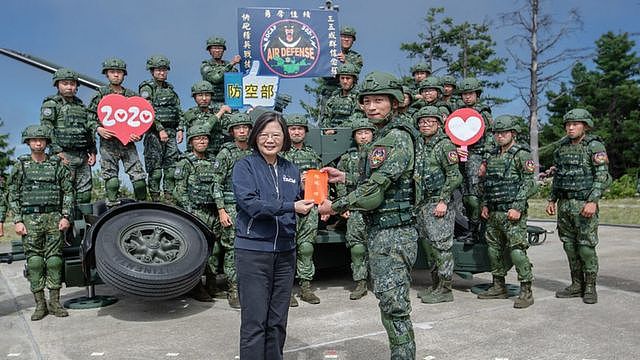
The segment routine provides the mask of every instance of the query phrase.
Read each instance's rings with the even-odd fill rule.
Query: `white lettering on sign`
[[[153,121],[153,114],[147,110],[141,110],[136,106],[132,106],[127,109],[118,109],[114,112],[112,107],[108,105],[104,105],[99,110],[104,116],[102,123],[104,127],[111,127],[118,123],[126,122],[131,127],[135,128],[139,127],[141,123],[147,124]]]

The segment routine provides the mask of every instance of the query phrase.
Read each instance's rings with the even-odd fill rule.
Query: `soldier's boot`
[[[451,302],[455,299],[453,298],[452,285],[452,281],[445,279],[439,279],[437,288],[426,295],[422,297],[422,303],[431,304],[446,302]]]
[[[357,300],[362,298],[363,297],[367,294],[367,281],[365,280],[361,280],[357,281],[355,289],[351,292],[349,296],[350,300]]]
[[[37,321],[43,319],[48,313],[44,291],[42,290],[34,293],[34,295],[36,306],[35,310],[31,316],[31,321]]]
[[[320,300],[315,294],[311,288],[311,284],[310,281],[301,281],[300,286],[300,295],[299,295],[301,300],[311,304],[319,304]]]
[[[198,282],[195,287],[188,292],[187,295],[197,301],[202,302],[213,302],[214,300],[209,294],[206,290],[201,281],[198,281]]]
[[[520,292],[519,296],[515,299],[514,304],[514,308],[526,308],[534,304],[534,300],[531,287],[531,282],[521,282],[520,287]]]
[[[566,298],[579,297],[583,296],[583,288],[584,284],[583,277],[583,273],[580,271],[571,271],[571,277],[572,281],[569,286],[561,290],[556,291],[555,296],[558,298]]]
[[[583,302],[587,304],[593,304],[597,303],[596,280],[596,273],[585,273],[585,284],[584,289]]]
[[[50,313],[57,317],[66,317],[69,315],[67,311],[60,303],[60,289],[50,289],[49,292],[50,297],[48,306]]]
[[[105,180],[106,204],[107,207],[111,207],[119,205],[118,196],[119,189],[120,185],[119,179],[116,177]]]
[[[493,285],[483,293],[478,294],[477,299],[507,299],[508,295],[505,282],[505,277],[497,276],[493,275]]]
[[[292,293],[290,297],[290,307],[298,307],[299,305],[299,304],[295,297],[293,293]]]
[[[229,281],[229,289],[227,293],[227,299],[230,307],[235,309],[239,309],[242,307],[241,306],[238,293],[237,283]]]
[[[438,288],[438,284],[440,280],[440,278],[438,275],[438,270],[439,269],[435,268],[431,271],[432,287],[427,287],[423,290],[419,292],[418,293],[418,298],[422,298],[427,295],[433,291],[437,288]]]
[[[217,285],[217,275],[211,271],[210,267],[207,264],[205,271],[205,289],[210,296],[214,298],[221,299],[227,299],[227,292],[221,289]]]
[[[147,199],[147,186],[145,181],[143,180],[140,180],[132,182],[134,194],[135,199],[139,201],[143,201]]]

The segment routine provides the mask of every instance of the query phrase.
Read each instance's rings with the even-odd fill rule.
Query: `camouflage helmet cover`
[[[207,49],[208,51],[211,46],[222,46],[224,51],[225,49],[226,51],[226,41],[223,37],[213,36],[208,39],[206,43],[206,51]]]
[[[237,112],[239,113],[234,113],[228,116],[228,118],[225,124],[228,132],[231,132],[233,127],[235,126],[242,125],[247,125],[251,127],[253,126],[253,123],[250,116],[245,113],[241,113]]]
[[[421,92],[424,90],[433,88],[437,90],[440,94],[444,91],[441,85],[441,81],[438,77],[432,76],[430,76],[420,82],[419,85],[419,89],[417,89]]]
[[[522,130],[520,126],[521,121],[519,117],[511,115],[500,115],[495,118],[492,131],[494,132],[501,132],[508,131],[512,130],[518,133]]]
[[[38,138],[47,140],[49,144],[51,141],[51,133],[50,129],[46,126],[42,125],[31,125],[23,130],[22,134],[22,142],[27,143],[29,139],[34,139]]]
[[[192,138],[196,137],[197,136],[206,136],[211,137],[210,130],[211,129],[207,126],[202,124],[198,124],[193,126],[188,129],[188,135],[187,142],[190,142]]]
[[[207,81],[202,80],[193,84],[191,88],[191,94],[194,95],[204,93],[213,93],[214,91],[213,85]]]
[[[452,75],[446,75],[440,78],[442,87],[443,86],[446,85],[452,85],[455,87],[457,87],[457,83],[456,78]]]
[[[482,86],[480,82],[477,78],[469,77],[470,78],[466,78],[461,81],[458,87],[458,91],[461,93],[471,92],[475,92],[480,96],[482,92]]]
[[[304,115],[300,114],[288,114],[290,115],[286,115],[286,122],[287,126],[301,126],[305,127],[308,131],[308,121],[306,117]]]
[[[366,75],[365,79],[361,85],[360,92],[358,96],[359,103],[362,103],[365,96],[370,95],[388,95],[393,98],[394,98],[401,104],[404,100],[404,96],[401,83],[391,74],[383,72],[374,71]]]
[[[416,64],[411,67],[411,74],[413,75],[417,72],[424,72],[431,73],[431,70],[427,63],[423,62],[421,62]]]
[[[56,71],[55,72],[53,76],[53,86],[55,87],[57,86],[57,82],[61,80],[72,80],[78,82],[78,74],[74,71],[70,69],[66,68],[61,68]]]
[[[414,120],[417,124],[420,119],[427,117],[432,117],[437,119],[442,126],[443,122],[443,119],[442,114],[438,108],[439,107],[433,106],[424,106],[413,115]]]
[[[594,127],[593,118],[589,111],[581,108],[575,108],[566,113],[563,117],[563,121],[566,125],[567,122],[583,122],[588,126],[592,128]]]
[[[117,58],[113,57],[115,58],[109,58],[103,61],[102,64],[102,73],[105,74],[107,73],[107,70],[120,70],[124,71],[124,75],[127,75],[126,63],[121,59]]]
[[[152,70],[156,68],[165,68],[169,70],[170,70],[170,62],[166,56],[162,55],[153,55],[147,60],[146,65],[146,69],[148,70]]]
[[[356,31],[354,27],[348,26],[345,26],[341,27],[340,35],[349,36],[353,37],[354,41],[356,40]]]
[[[375,133],[377,129],[376,128],[366,117],[362,117],[362,115],[358,115],[360,116],[353,116],[352,119],[351,123],[352,135],[354,135],[357,130],[366,129],[368,129]]]
[[[354,77],[357,80],[359,74],[359,70],[355,64],[349,63],[342,63],[338,68],[335,76],[339,78],[340,75],[350,75]]]

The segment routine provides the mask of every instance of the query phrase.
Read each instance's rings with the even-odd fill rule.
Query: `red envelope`
[[[312,169],[307,171],[306,175],[305,184],[305,189],[304,200],[313,200],[315,204],[320,204],[327,199],[328,195],[328,174],[319,170]]]

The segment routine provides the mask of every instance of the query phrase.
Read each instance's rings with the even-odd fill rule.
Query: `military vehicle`
[[[201,279],[215,236],[207,226],[190,213],[171,205],[123,199],[120,205],[107,209],[104,201],[99,201],[89,206],[82,206],[77,209],[72,231],[67,232],[63,253],[64,261],[63,278],[67,287],[87,287],[87,296],[65,302],[65,307],[76,308],[104,306],[117,300],[111,297],[95,295],[95,286],[104,282],[127,294],[145,298],[161,300],[176,297],[189,291]],[[315,263],[318,269],[340,266],[348,267],[350,257],[345,245],[344,229],[336,222],[320,229],[316,240]],[[325,135],[321,129],[311,127],[305,141],[321,155],[323,165],[332,164],[352,145],[351,128],[338,128],[332,135]],[[457,237],[453,249],[455,260],[454,272],[469,279],[473,274],[490,271],[486,244],[482,241],[471,246],[465,245],[463,240]],[[60,66],[38,58],[6,49],[0,49],[0,53],[52,73]],[[0,254],[0,262],[8,262],[25,259],[20,241],[13,241],[11,253]],[[529,227],[529,239],[532,244],[541,243],[539,236],[545,234],[544,228]],[[81,74],[80,83],[90,88],[95,89],[106,84]],[[416,266],[425,269],[432,263],[421,248]],[[456,228],[466,228],[466,218],[460,214],[456,220]],[[284,95],[279,101],[278,107],[284,107],[292,99]]]

